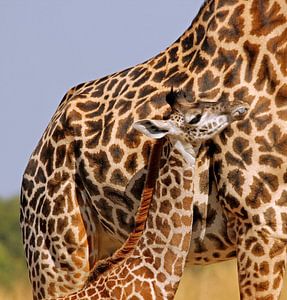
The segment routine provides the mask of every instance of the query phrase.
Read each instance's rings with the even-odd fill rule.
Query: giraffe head
[[[199,101],[201,102],[191,102],[188,95],[182,91],[175,91],[171,90],[166,96],[166,100],[171,108],[171,112],[169,116],[166,120],[145,119],[134,122],[133,127],[147,136],[156,139],[167,137],[177,150],[182,153],[185,158],[193,162],[199,148],[202,143],[207,140],[212,138],[223,130],[233,121],[242,119],[247,112],[248,106],[246,103],[237,101],[232,103],[227,101],[213,102]]]

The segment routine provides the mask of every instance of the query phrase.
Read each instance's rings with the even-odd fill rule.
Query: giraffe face
[[[182,92],[175,92],[171,91],[167,96],[166,99],[172,110],[168,120],[153,120],[145,119],[134,123],[134,128],[148,136],[157,139],[161,138],[165,136],[169,138],[174,145],[178,146],[180,143],[182,148],[189,151],[191,147],[198,148],[202,142],[212,138],[223,130],[232,122],[236,120],[242,119],[245,115],[248,109],[247,104],[237,101],[236,103],[220,102],[206,102],[204,101],[192,103],[188,101],[188,97]]]
[[[242,119],[246,114],[248,109],[247,104],[238,101],[235,103],[230,104],[228,103],[222,103],[206,102],[202,101],[196,103],[190,104],[190,109],[186,108],[182,111],[178,113],[181,115],[181,122],[180,127],[184,134],[185,138],[187,142],[195,144],[199,144],[207,140],[212,138],[219,133],[229,125],[233,121]],[[174,118],[173,113],[170,118],[172,119]]]

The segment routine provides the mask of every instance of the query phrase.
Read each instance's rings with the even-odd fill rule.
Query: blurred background
[[[30,155],[37,143],[62,97],[69,88],[84,81],[92,80],[139,63],[157,54],[178,38],[189,25],[202,4],[204,0],[149,0],[141,1],[125,0],[85,1],[71,0],[62,1],[56,0],[42,1],[34,0],[0,0],[0,99],[1,107],[0,130],[1,143],[0,154],[0,300],[21,300],[32,299],[23,253],[19,223],[19,191],[21,183],[21,177]],[[176,299],[217,300],[239,300],[235,262],[228,262],[206,267],[196,267],[186,272],[180,286]],[[287,299],[286,290],[281,299]]]

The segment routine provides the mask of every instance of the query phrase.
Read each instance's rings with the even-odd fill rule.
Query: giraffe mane
[[[165,138],[163,138],[154,141],[153,144],[149,160],[148,169],[144,188],[142,193],[140,205],[137,212],[135,222],[135,226],[134,230],[130,233],[127,239],[121,247],[110,257],[103,259],[96,263],[94,269],[93,269],[89,278],[88,283],[97,279],[97,277],[104,273],[104,272],[109,271],[117,265],[124,261],[128,256],[133,251],[137,244],[143,233],[148,216],[149,210],[153,195],[156,181],[157,180],[160,166],[160,159],[163,145],[165,141]]]

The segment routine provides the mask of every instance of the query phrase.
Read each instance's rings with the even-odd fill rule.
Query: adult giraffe
[[[286,261],[287,217],[287,136],[286,131],[287,109],[287,4],[285,0],[208,0],[190,27],[174,44],[154,58],[134,67],[92,82],[85,83],[70,90],[62,101],[32,156],[23,177],[21,204],[21,220],[26,256],[35,297],[39,299],[67,294],[83,286],[96,261],[107,254],[100,248],[103,231],[118,241],[123,242],[132,228],[144,181],[150,144],[147,138],[136,133],[131,127],[133,122],[145,118],[163,118],[169,109],[164,102],[166,93],[171,86],[180,87],[192,92],[191,101],[200,99],[214,101],[225,99],[247,101],[251,106],[249,118],[232,126],[213,142],[207,153],[203,149],[197,168],[200,190],[194,195],[199,208],[195,210],[194,231],[189,258],[190,263],[209,263],[237,256],[241,297],[245,299],[277,299],[280,292]],[[205,221],[205,206],[207,200],[210,204]],[[115,241],[114,248],[119,247]]]
[[[232,122],[241,119],[246,114],[248,107],[245,103],[236,102],[231,105],[227,102],[199,102],[193,103],[187,102],[182,91],[172,92],[167,95],[168,102],[171,107],[171,113],[167,120],[160,120],[146,119],[135,122],[133,127],[149,137],[156,140],[152,145],[144,188],[136,218],[135,227],[121,247],[111,256],[98,262],[95,267],[85,287],[75,293],[56,299],[60,300],[68,300],[83,299],[88,300],[106,299],[125,300],[130,298],[137,299],[174,299],[184,268],[186,259],[189,249],[192,230],[193,202],[193,179],[196,157],[201,144],[207,140],[218,134]],[[175,198],[173,194],[173,185],[169,182],[175,182],[179,193]],[[198,119],[198,114],[203,114],[202,118]]]

